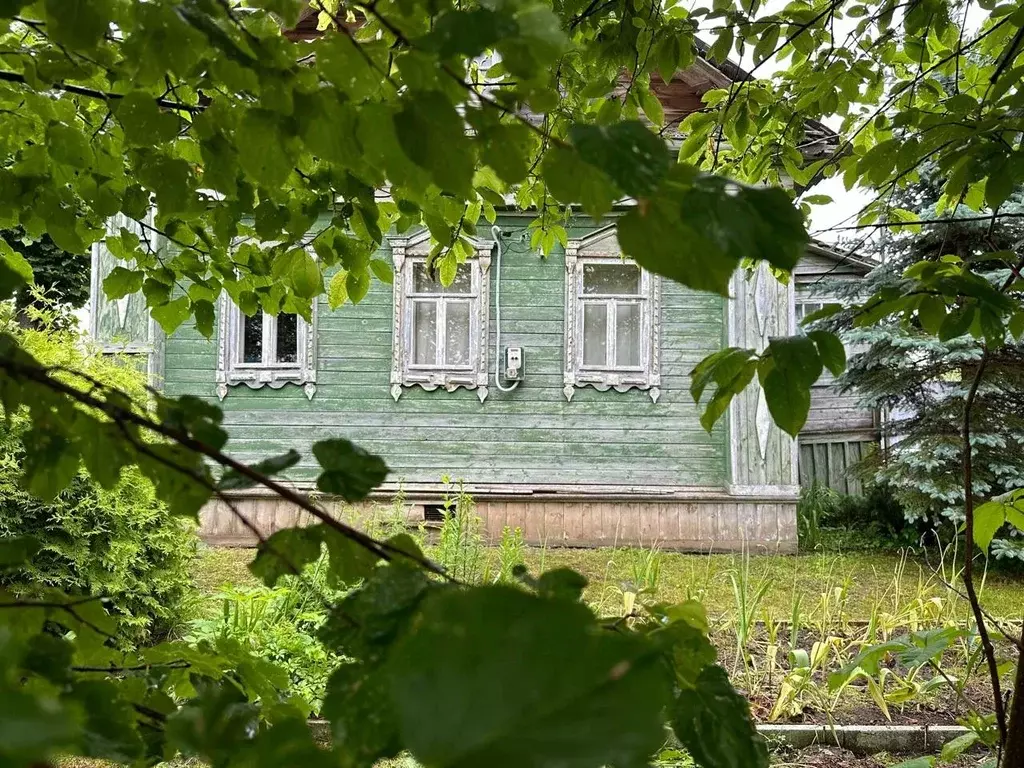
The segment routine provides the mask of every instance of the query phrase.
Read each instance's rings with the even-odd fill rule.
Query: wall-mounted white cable
[[[501,382],[502,353],[501,346],[501,307],[500,300],[501,278],[501,267],[503,248],[501,229],[496,225],[491,227],[491,232],[497,246],[497,255],[494,275],[495,291],[495,385],[501,392],[510,392],[516,389],[520,383],[518,379],[509,386],[504,386]]]

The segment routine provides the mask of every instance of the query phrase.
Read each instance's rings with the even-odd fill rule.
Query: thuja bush
[[[51,498],[40,497],[21,483],[25,467],[46,452],[46,447],[27,440],[29,420],[21,410],[0,420],[0,539],[31,537],[40,551],[18,569],[0,571],[0,587],[24,596],[52,586],[67,593],[105,597],[118,622],[118,635],[128,644],[152,642],[168,634],[187,617],[192,591],[190,569],[198,540],[194,524],[179,517],[172,518],[155,495],[153,487],[135,467],[125,468],[117,485],[105,489],[81,469],[77,469],[66,488]],[[105,356],[89,349],[68,314],[56,308],[34,310],[32,328],[19,328],[7,306],[0,322],[18,335],[39,359],[117,385],[140,400],[145,397],[145,376],[130,359]]]

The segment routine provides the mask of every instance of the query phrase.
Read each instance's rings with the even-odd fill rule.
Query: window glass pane
[[[243,334],[243,363],[261,363],[263,348],[263,312],[258,312],[252,316],[243,316],[244,321]]]
[[[298,359],[298,320],[297,315],[293,314],[280,313],[276,319],[276,343],[277,363],[296,363]]]
[[[629,263],[611,263],[605,264],[585,263],[583,267],[583,294],[589,294],[640,295],[640,270],[637,265]]]
[[[641,308],[639,304],[618,304],[616,308],[616,338],[615,365],[619,367],[631,367],[635,368],[640,366],[641,326]]]
[[[413,363],[420,365],[434,365],[437,361],[436,336],[437,316],[437,305],[431,301],[414,302],[413,309]]]
[[[445,363],[454,366],[465,366],[469,364],[470,348],[470,303],[463,301],[454,302],[448,301],[446,307],[445,347],[446,357]]]
[[[432,280],[424,262],[418,262],[414,264],[413,281],[413,292],[420,293],[467,294],[472,292],[472,268],[470,264],[466,263],[459,264],[452,284],[446,287],[442,285],[439,279]]]
[[[583,330],[583,366],[605,366],[607,362],[607,308],[606,304],[588,303],[584,305]]]

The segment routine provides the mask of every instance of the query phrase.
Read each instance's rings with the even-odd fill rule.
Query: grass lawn
[[[605,614],[621,614],[622,592],[647,585],[654,599],[673,603],[692,598],[703,601],[711,617],[724,621],[737,612],[737,591],[746,595],[748,604],[761,591],[753,620],[783,621],[790,619],[797,596],[805,622],[840,610],[846,620],[869,620],[873,611],[881,613],[967,619],[967,602],[948,589],[921,556],[879,552],[831,553],[785,556],[704,555],[632,549],[524,549],[523,558],[532,573],[566,565],[584,574],[590,582],[585,598]],[[201,592],[212,596],[224,585],[254,586],[258,583],[246,569],[254,554],[253,550],[203,548],[194,572]],[[1024,602],[1024,578],[1003,573],[987,574],[981,600],[993,616],[1020,620]],[[485,551],[491,572],[497,571],[497,550]]]

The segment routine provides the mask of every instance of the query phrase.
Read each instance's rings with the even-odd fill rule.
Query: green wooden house
[[[567,243],[545,258],[528,246],[530,215],[507,212],[474,243],[475,251],[446,288],[432,280],[424,265],[431,245],[426,232],[389,237],[378,256],[394,264],[394,285],[376,281],[362,302],[331,311],[321,296],[310,323],[291,315],[247,317],[223,295],[214,339],[208,340],[188,326],[165,339],[148,317],[140,294],[109,302],[99,288],[114,259],[99,245],[94,255],[92,331],[106,349],[145,355],[155,380],[171,395],[193,394],[221,405],[236,457],[251,462],[293,447],[308,457],[312,442],[340,435],[385,458],[392,474],[376,495],[383,500],[402,492],[412,519],[434,519],[451,480],[473,495],[489,536],[498,537],[505,526],[520,528],[529,542],[553,545],[649,544],[707,551],[752,547],[791,552],[796,548],[796,503],[801,481],[836,469],[801,469],[801,449],[852,460],[861,442],[873,439],[873,416],[851,410],[850,420],[818,418],[812,442],[794,441],[773,425],[763,396],[755,385],[740,395],[710,435],[702,429],[689,390],[691,370],[702,358],[727,344],[762,348],[769,338],[794,332],[798,303],[815,300],[808,288],[827,266],[846,271],[856,264],[823,247],[813,246],[795,281],[781,284],[764,268],[734,277],[730,300],[682,287],[623,261],[611,222],[573,221]],[[730,80],[723,71],[702,61],[659,89],[669,120],[695,107],[704,91]],[[275,498],[253,494],[239,498],[236,505],[264,531],[302,521],[297,512]],[[252,535],[218,502],[203,511],[203,535],[222,544],[252,544]],[[302,463],[288,476],[298,487],[311,487],[315,467]]]

